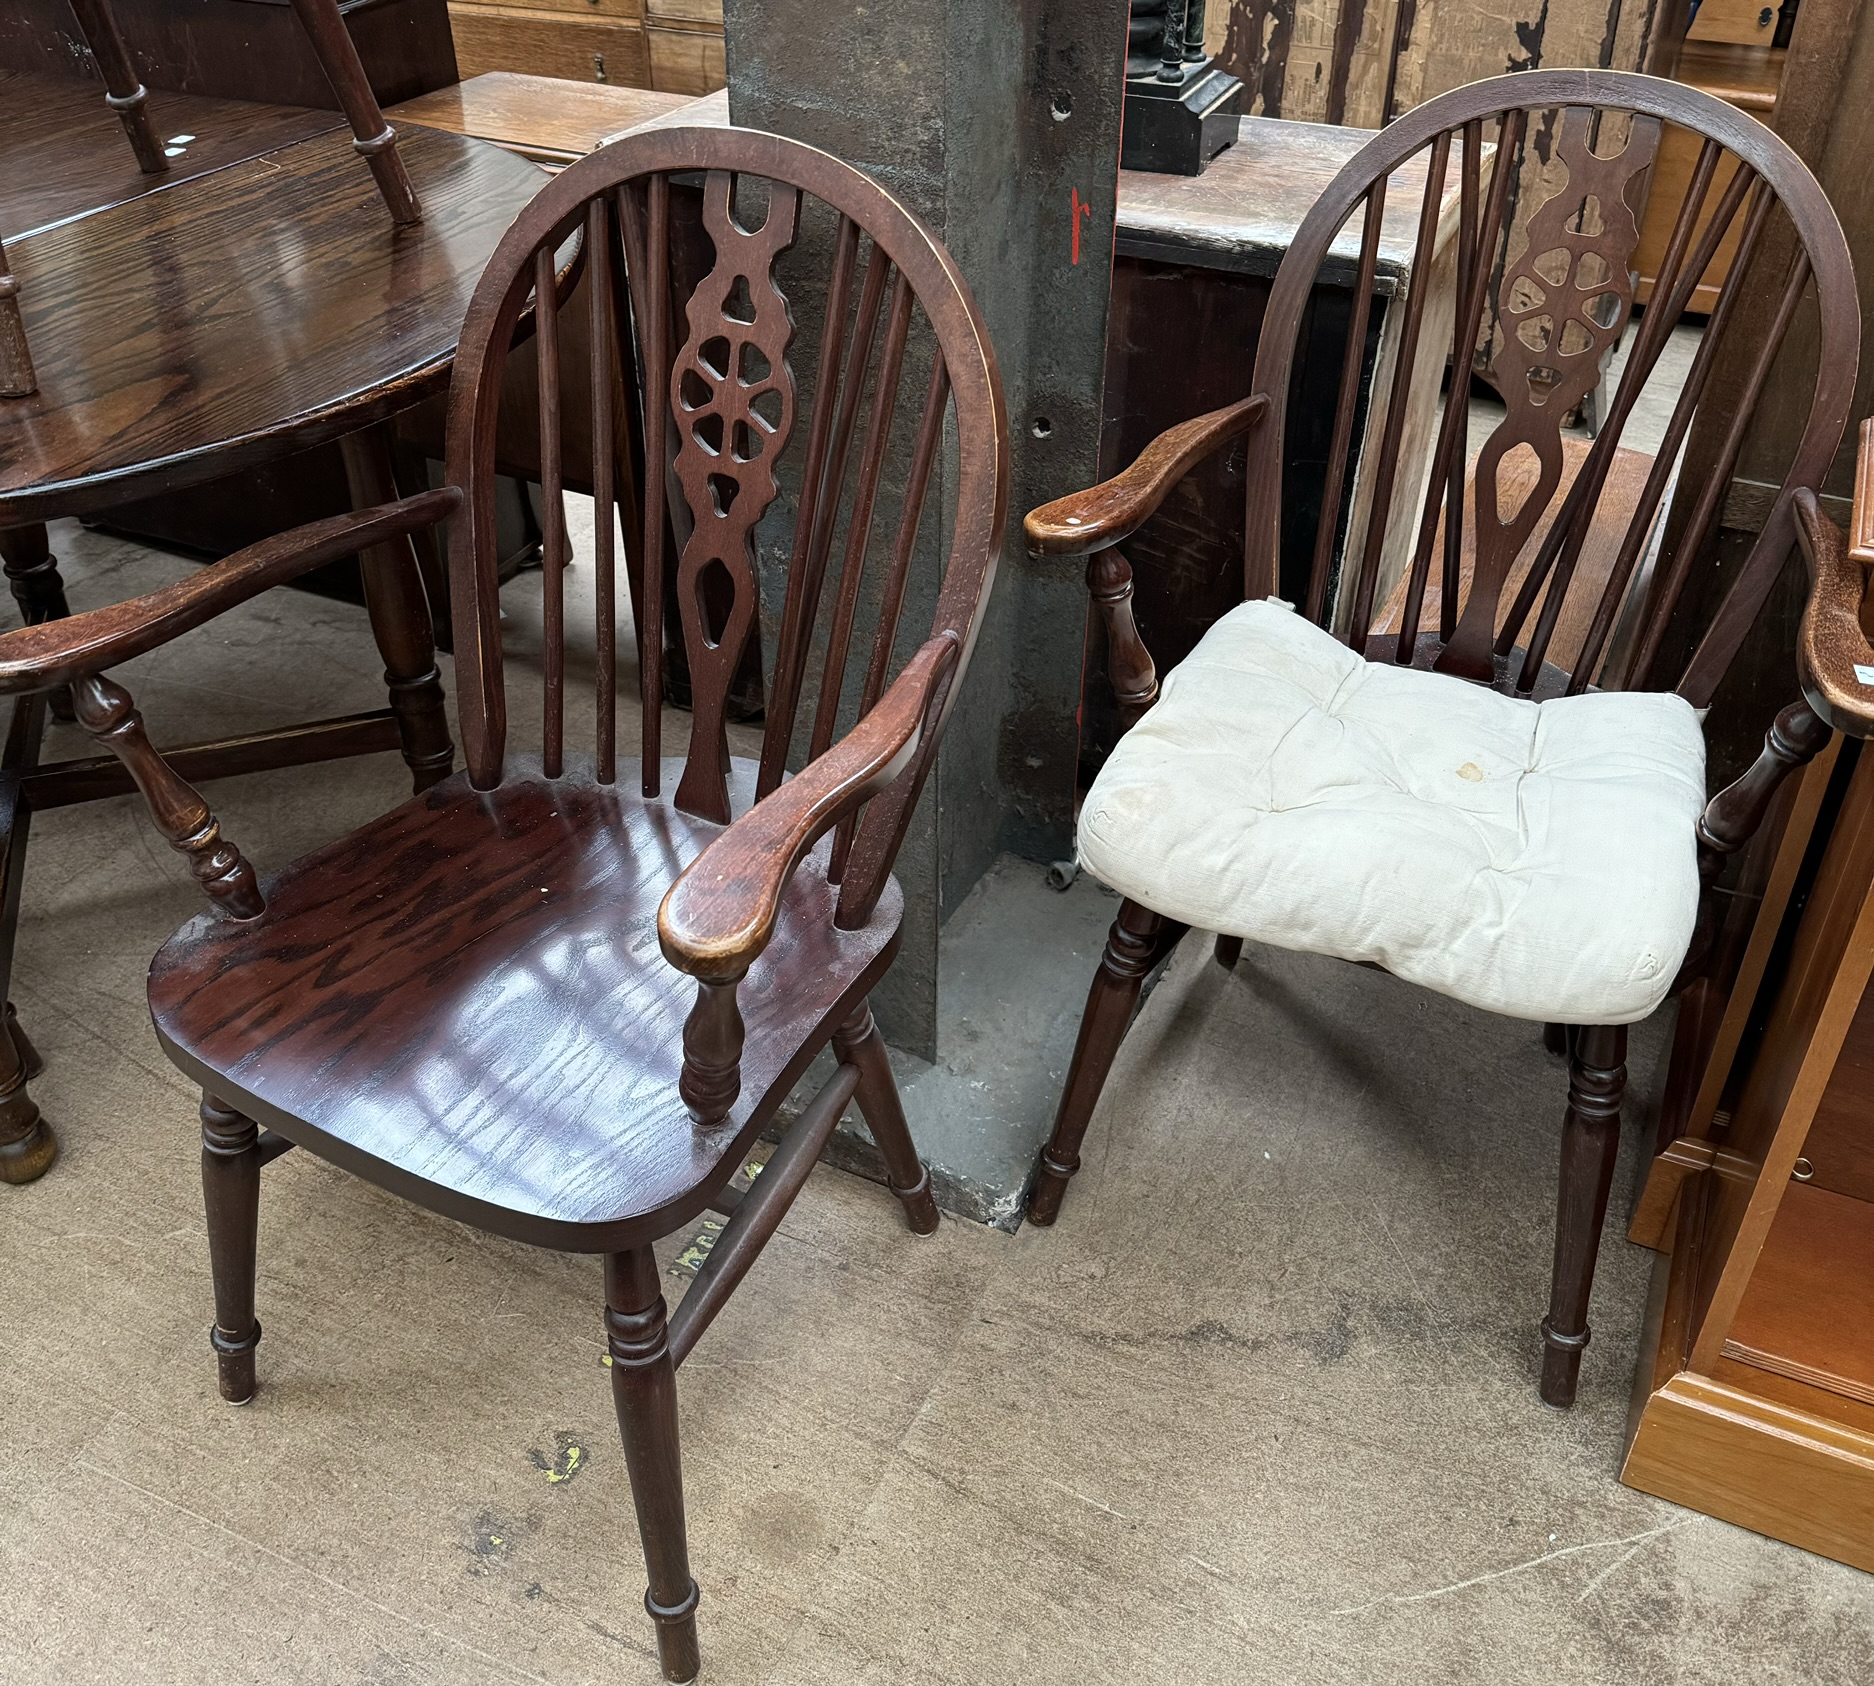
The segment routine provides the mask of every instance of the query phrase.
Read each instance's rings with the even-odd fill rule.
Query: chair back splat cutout
[[[720,824],[731,820],[728,732],[732,694],[758,626],[771,646],[756,797],[780,785],[792,753],[813,760],[876,705],[908,654],[900,627],[932,480],[955,493],[930,637],[950,637],[967,660],[999,549],[1006,501],[1006,424],[1000,382],[986,332],[951,260],[913,215],[870,179],[819,150],[755,131],[668,129],[625,138],[558,175],[503,240],[471,304],[456,361],[449,422],[449,480],[471,490],[452,531],[458,677],[468,772],[478,789],[499,784],[508,753],[491,465],[503,368],[531,329],[538,360],[544,543],[542,770],[565,775],[566,611],[561,382],[589,380],[596,518],[596,780],[617,780],[616,655],[618,520],[636,644],[642,795],[661,796],[666,624],[679,625],[694,724],[672,799],[680,810]],[[831,875],[841,883],[840,924],[865,920],[883,885],[956,690],[957,661],[909,766],[835,835]],[[804,400],[789,358],[798,327],[775,271],[811,217],[829,253],[823,288],[813,291],[818,368]],[[785,490],[798,500],[779,611],[762,627],[756,532]],[[589,366],[569,371],[564,315],[576,292],[584,293]]]
[[[1792,549],[1795,489],[1821,486],[1844,429],[1859,358],[1859,313],[1847,241],[1814,176],[1777,136],[1709,94],[1649,77],[1598,71],[1534,71],[1459,88],[1403,115],[1350,161],[1303,222],[1275,281],[1262,329],[1253,390],[1271,396],[1270,418],[1248,436],[1246,595],[1294,594],[1316,620],[1370,659],[1429,667],[1527,697],[1673,683],[1696,706],[1707,704]],[[1696,565],[1709,559],[1752,415],[1792,322],[1808,296],[1818,317],[1816,378],[1805,426],[1747,558],[1704,623],[1683,673],[1660,675],[1667,632]],[[1281,518],[1288,395],[1317,274],[1343,231],[1358,231],[1357,280],[1313,550],[1284,560]],[[1353,460],[1386,199],[1406,165],[1424,169],[1405,299],[1388,301],[1396,356],[1374,385],[1365,464]],[[1730,268],[1654,454],[1622,446],[1636,406],[1699,282],[1729,240]],[[1664,126],[1670,123],[1703,139],[1644,310],[1635,322],[1634,254]],[[1435,433],[1408,438],[1408,398],[1427,358],[1450,359],[1451,385]],[[1507,412],[1468,464],[1468,378],[1474,368],[1500,394]],[[1569,423],[1624,333],[1629,348],[1593,442]],[[1426,328],[1436,265],[1455,259],[1448,334]]]

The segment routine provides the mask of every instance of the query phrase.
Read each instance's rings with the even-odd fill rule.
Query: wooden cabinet
[[[1773,45],[1777,30],[1777,10],[1759,0],[1704,0],[1680,50],[1673,79],[1715,95],[1767,125],[1771,124],[1787,51]],[[1669,124],[1661,138],[1651,194],[1633,262],[1640,276],[1635,298],[1643,305],[1648,298],[1701,147],[1700,139]],[[1723,242],[1688,308],[1706,314],[1713,308],[1734,256],[1743,223],[1739,218]],[[1705,203],[1717,206],[1736,164],[1727,156],[1714,180]]]
[[[1868,1570],[1874,1570],[1874,1087],[1874,750],[1852,741],[1820,759],[1804,774],[1761,889],[1762,901],[1736,980],[1714,1028],[1684,1023],[1679,1034],[1705,1044],[1687,1127],[1656,1156],[1635,1216],[1632,1239],[1670,1248],[1659,1269],[1637,1384],[1632,1438],[1622,1477],[1627,1484]]]
[[[450,0],[449,11],[462,78],[466,79],[492,71],[511,71],[622,86],[649,87],[674,93],[701,94],[725,85],[722,0],[501,0],[497,5],[478,0]]]

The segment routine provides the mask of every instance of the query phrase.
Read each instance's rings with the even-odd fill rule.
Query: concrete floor
[[[707,1682],[1203,1683],[1866,1682],[1874,1656],[1874,1581],[1628,1490],[1615,1480],[1649,1259],[1609,1231],[1579,1409],[1558,1415],[1534,1397],[1563,1076],[1534,1033],[1353,967],[1256,950],[1229,976],[1188,943],[1128,1038],[1058,1228],[1010,1235],[953,1220],[919,1241],[880,1188],[823,1167],[679,1383]],[[141,997],[148,956],[198,902],[185,872],[128,799],[41,816],[35,827],[14,996],[49,1065],[35,1093],[64,1136],[64,1158],[40,1184],[0,1191],[0,1683],[653,1682],[633,1516],[604,1376],[596,1262],[525,1251],[410,1208],[300,1153],[267,1170],[261,1234],[262,1394],[243,1411],[215,1399],[193,1095],[155,1048]],[[371,703],[378,669],[359,610],[282,592],[125,671],[161,736]],[[392,756],[214,786],[226,829],[263,865],[276,865],[401,799],[402,768]],[[67,529],[56,535],[80,607],[128,595],[186,566]],[[1657,1023],[1635,1035],[1636,1120],[1618,1187],[1627,1189],[1666,1038]],[[509,601],[518,660],[530,628],[525,580]],[[1063,1001],[1085,991],[1084,968],[1057,981]]]

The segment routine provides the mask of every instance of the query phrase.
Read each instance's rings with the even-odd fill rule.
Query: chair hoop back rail
[[[1200,459],[1247,435],[1244,616],[1287,585],[1302,615],[1364,660],[1351,666],[1319,632],[1267,635],[1317,675],[1431,669],[1517,700],[1570,697],[1658,689],[1670,623],[1697,565],[1708,562],[1750,421],[1791,323],[1813,290],[1819,352],[1807,417],[1761,528],[1702,628],[1658,727],[1662,769],[1689,767],[1698,734],[1683,705],[1705,708],[1800,538],[1816,589],[1803,629],[1803,699],[1778,713],[1756,764],[1706,803],[1702,774],[1683,777],[1690,817],[1658,820],[1659,862],[1685,887],[1671,952],[1648,973],[1650,993],[1616,1005],[1605,979],[1569,998],[1531,989],[1525,999],[1568,1003],[1546,1040],[1570,1062],[1554,1265],[1540,1389],[1550,1404],[1572,1404],[1588,1332],[1587,1305],[1618,1140],[1627,1026],[1660,992],[1700,986],[1714,928],[1711,892],[1724,863],[1754,835],[1785,778],[1822,749],[1831,717],[1856,718],[1853,700],[1827,691],[1817,650],[1866,646],[1865,578],[1815,499],[1844,433],[1859,362],[1860,319],[1852,262],[1841,227],[1814,177],[1783,141],[1734,107],[1685,85],[1614,71],[1539,70],[1495,78],[1436,97],[1393,121],[1351,159],[1303,220],[1271,287],[1249,397],[1168,430],[1113,479],[1030,512],[1025,528],[1036,553],[1086,556],[1089,593],[1105,624],[1111,682],[1128,725],[1158,705],[1158,673],[1132,619],[1132,567],[1120,548]],[[1151,898],[1197,906],[1204,875],[1193,865],[1176,883],[1141,866],[1114,923],[1027,1210],[1033,1222],[1053,1222],[1140,987],[1187,927]],[[1281,515],[1290,386],[1318,273],[1347,228],[1358,229],[1355,279],[1320,517],[1284,579]],[[1670,123],[1703,141],[1617,386],[1592,445],[1564,431],[1632,315],[1638,223],[1663,127]],[[1255,645],[1232,642],[1181,697],[1179,739],[1161,725],[1128,767],[1105,823],[1113,877],[1152,853],[1145,813],[1176,808],[1144,768],[1177,766],[1175,746],[1220,728],[1205,685],[1247,684]],[[1387,193],[1402,165],[1427,162],[1413,253],[1389,378],[1381,361],[1363,449],[1355,438]],[[1728,235],[1738,248],[1654,456],[1622,448],[1622,435],[1679,319]],[[1450,358],[1451,390],[1418,468],[1400,472],[1415,364]],[[1498,313],[1483,372],[1507,414],[1468,462],[1468,387],[1493,290]],[[1258,917],[1247,888],[1209,902],[1219,963],[1232,967]],[[1425,332],[1434,260],[1448,237],[1456,249],[1450,334]],[[1517,1012],[1515,989],[1484,984],[1481,960],[1463,998]],[[1448,693],[1418,687],[1416,707],[1458,718]],[[1364,939],[1332,929],[1321,938],[1327,952],[1359,951]],[[1096,781],[1081,817],[1083,854],[1103,785]],[[1713,378],[1729,341],[1743,376]],[[1306,920],[1275,923],[1305,948]],[[1456,230],[1440,228],[1455,176]],[[1471,931],[1456,899],[1452,942]]]
[[[1000,378],[981,317],[948,253],[883,187],[825,153],[770,134],[713,128],[652,131],[593,153],[548,182],[499,243],[468,306],[451,376],[445,486],[266,540],[145,598],[0,634],[0,693],[71,685],[79,720],[123,763],[212,903],[156,956],[149,991],[159,1042],[202,1089],[201,1129],[221,1392],[239,1402],[255,1392],[255,1245],[261,1166],[296,1144],[435,1210],[530,1244],[604,1254],[608,1350],[665,1677],[688,1681],[699,1663],[676,1432],[675,1370],[774,1232],[850,1102],[864,1115],[910,1228],[929,1234],[939,1218],[867,999],[897,953],[902,896],[890,874],[983,616],[1006,518],[1009,440]],[[103,671],[335,556],[448,524],[465,771],[265,880],[227,839],[204,800],[151,744],[132,699]],[[544,538],[541,744],[537,756],[510,744],[494,518],[495,424],[508,361],[530,342],[538,362]],[[570,754],[562,392],[567,378],[590,382],[596,521],[594,755]],[[758,618],[755,526],[779,497],[789,444],[801,471],[760,759],[729,756],[728,696]],[[788,359],[795,318],[775,271],[809,215],[829,254],[815,381],[803,394]],[[676,1314],[667,1317],[652,1244],[713,1206],[730,1219]],[[662,756],[664,585],[671,557],[694,717],[683,761]],[[758,1135],[828,1045],[838,1063],[750,1188],[731,1186]],[[673,258],[673,200],[697,185],[710,258],[693,277]],[[618,672],[634,669],[644,721],[640,760],[619,753]],[[561,318],[581,296],[590,310],[587,366],[573,369]],[[619,525],[638,660],[617,650]],[[913,597],[913,572],[926,548],[941,556],[942,578]],[[932,601],[929,636],[899,623]]]

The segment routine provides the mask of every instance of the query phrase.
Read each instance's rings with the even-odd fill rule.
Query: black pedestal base
[[[1182,81],[1169,84],[1152,75],[1126,79],[1121,160],[1122,168],[1194,176],[1236,138],[1243,97],[1243,83],[1206,59],[1185,63]]]

